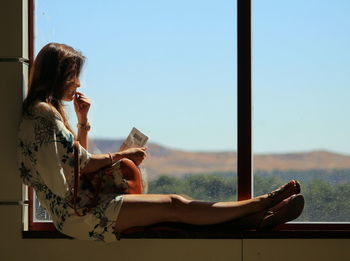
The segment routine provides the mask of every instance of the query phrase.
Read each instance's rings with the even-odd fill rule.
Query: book
[[[148,137],[136,128],[134,126],[128,136],[119,149],[120,152],[129,148],[137,148],[144,147],[148,140]]]
[[[128,136],[119,149],[120,152],[129,148],[137,148],[144,147],[148,141],[148,137],[140,131],[134,127],[133,127],[131,131]],[[142,167],[138,166],[139,169],[142,177],[143,191],[142,193],[147,193],[148,191],[148,177],[146,169]]]

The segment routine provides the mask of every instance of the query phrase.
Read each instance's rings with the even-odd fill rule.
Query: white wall
[[[263,239],[255,240],[173,239],[124,239],[118,242],[109,244],[65,239],[21,239],[22,221],[22,207],[17,205],[2,205],[0,207],[0,261],[25,260],[48,260],[52,261],[59,260],[113,260],[155,260],[216,260],[287,260],[350,260],[350,255],[348,247],[350,240],[267,240]],[[0,46],[0,120],[1,125],[0,132],[0,146],[2,150],[0,160],[0,202],[11,201],[16,202],[22,199],[21,183],[16,168],[15,159],[16,133],[22,97],[23,88],[26,88],[27,65],[17,62],[5,62],[1,59],[6,57],[21,58],[27,58],[27,0],[0,0],[0,33],[1,37]]]

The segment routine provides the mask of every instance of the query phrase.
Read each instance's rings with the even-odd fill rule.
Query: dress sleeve
[[[34,129],[35,140],[37,145],[37,156],[36,169],[46,186],[55,194],[61,197],[65,197],[70,190],[69,190],[72,185],[74,172],[74,155],[73,151],[74,137],[72,133],[66,128],[61,118],[51,112],[46,112],[45,114],[37,118]],[[80,168],[83,169],[90,159],[91,154],[80,145],[79,148],[79,154]]]

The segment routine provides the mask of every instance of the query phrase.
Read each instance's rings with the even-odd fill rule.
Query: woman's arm
[[[111,164],[111,160],[109,154],[92,154],[86,166],[81,171],[82,174],[92,172],[94,172],[104,167],[112,165]],[[112,157],[113,163],[123,158],[123,156],[118,152],[114,152],[116,153],[111,153]]]
[[[74,96],[74,106],[78,121],[78,133],[77,138],[81,145],[87,150],[88,150],[88,133],[89,129],[87,128],[88,120],[88,112],[91,105],[91,101],[82,93],[76,91],[75,95]]]
[[[78,130],[77,139],[83,147],[87,150],[88,150],[88,130],[84,128],[80,127],[78,127]],[[86,127],[86,123],[81,122],[80,125],[81,123],[84,127],[85,124]]]
[[[104,167],[109,166],[113,163],[123,158],[127,158],[133,161],[137,166],[140,165],[145,158],[146,156],[146,148],[132,148],[119,152],[110,153],[112,157],[112,163],[109,154],[92,154],[86,166],[81,171],[82,174],[96,171]]]

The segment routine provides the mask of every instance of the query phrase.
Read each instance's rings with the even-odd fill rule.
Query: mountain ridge
[[[148,143],[148,156],[142,165],[146,170],[149,178],[154,178],[162,174],[178,176],[182,176],[189,173],[193,174],[200,173],[225,172],[235,172],[237,167],[237,152],[219,151],[212,152],[206,151],[190,151],[171,148],[155,143]],[[263,170],[267,171],[278,170],[288,170],[329,169],[350,169],[350,156],[325,150],[313,150],[315,151],[279,153],[272,153],[256,154],[253,159],[254,163],[254,170]],[[105,153],[118,150],[123,141],[122,139],[115,140],[113,139],[103,139],[95,138],[90,140],[90,153]]]

